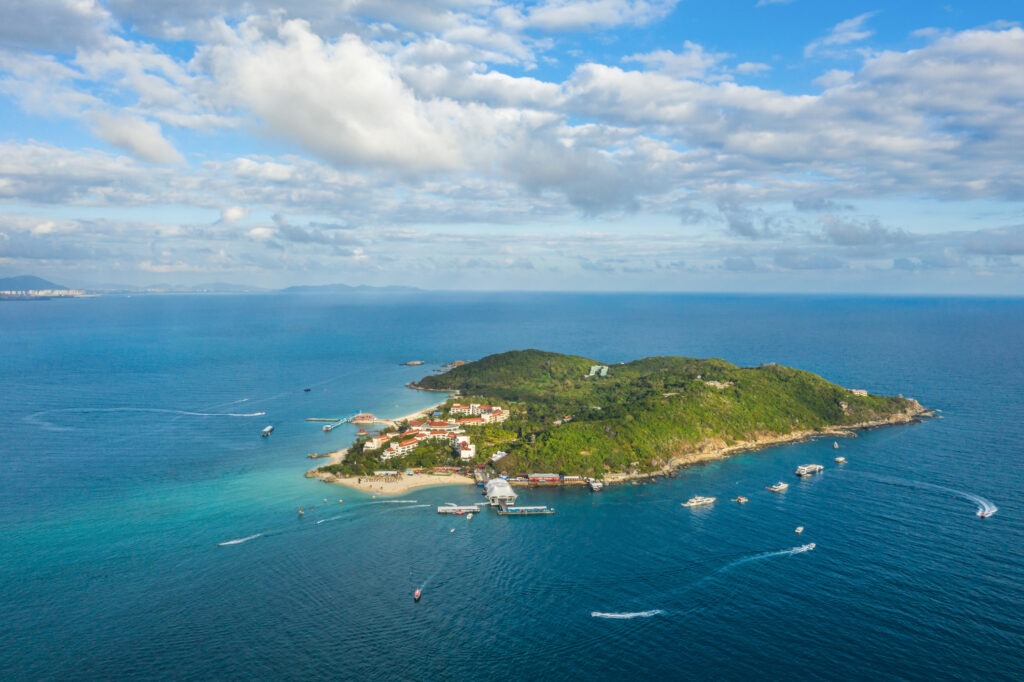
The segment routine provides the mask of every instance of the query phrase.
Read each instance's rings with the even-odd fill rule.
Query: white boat
[[[800,534],[803,532],[804,528],[803,526],[799,526],[795,528],[795,533]]]
[[[274,428],[272,425],[268,425],[262,430],[261,435],[263,437],[267,437],[273,432]]]
[[[839,457],[835,457],[834,461],[839,464],[843,464],[847,463],[847,459],[843,456],[837,456]]]
[[[471,512],[467,514],[467,520],[471,520],[473,517],[473,513]]]
[[[710,505],[716,501],[716,497],[695,496],[680,505],[682,506],[687,507],[694,507]]]
[[[834,441],[833,446],[834,449],[839,449],[839,446],[837,441]]]
[[[738,497],[732,499],[732,501],[741,504],[747,503],[749,501],[747,497],[743,496],[736,496]]]
[[[802,477],[808,476],[820,473],[825,469],[821,464],[807,464],[805,465],[801,465],[796,468],[795,473],[797,476]]]
[[[780,481],[775,484],[766,487],[767,490],[774,492],[783,492],[788,489],[789,485],[790,484]]]
[[[600,492],[603,488],[603,484],[601,481],[594,479],[589,479],[588,484],[590,488],[593,492]]]

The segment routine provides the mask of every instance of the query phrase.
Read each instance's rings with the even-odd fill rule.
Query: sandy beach
[[[372,476],[352,477],[341,477],[330,474],[320,474],[316,476],[325,482],[341,485],[368,493],[380,495],[399,495],[418,488],[448,485],[458,485],[475,486],[475,480],[471,477],[459,474],[442,475],[428,474],[419,474],[407,475],[403,473],[393,477],[376,477]]]

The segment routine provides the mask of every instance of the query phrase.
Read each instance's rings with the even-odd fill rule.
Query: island
[[[933,414],[913,398],[874,395],[863,389],[842,387],[810,372],[771,363],[744,368],[719,359],[652,357],[613,365],[582,357],[535,350],[516,350],[464,363],[410,384],[410,388],[449,393],[449,397],[426,412],[359,439],[341,457],[309,474],[335,482],[369,479],[398,486],[395,492],[415,486],[404,477],[469,473],[475,470],[506,476],[514,483],[563,484],[599,480],[608,483],[674,473],[680,468],[743,451],[818,437],[851,437],[859,429],[914,422]],[[445,482],[433,477],[424,482]]]

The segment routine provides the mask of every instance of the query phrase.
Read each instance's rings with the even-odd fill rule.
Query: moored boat
[[[783,492],[788,489],[789,485],[790,484],[780,481],[775,484],[766,487],[767,490],[778,493]]]
[[[795,530],[795,533],[800,534],[802,534],[804,527],[802,526],[797,526]]]
[[[699,496],[695,496],[680,505],[682,506],[687,507],[695,507],[711,505],[716,501],[717,497]]]
[[[839,464],[843,464],[847,463],[847,459],[843,456],[839,456],[834,458],[834,461]]]
[[[260,435],[263,437],[267,437],[273,432],[274,428],[272,425],[268,425],[262,430]]]
[[[747,503],[748,502],[748,498],[744,496],[736,496],[738,497],[732,499],[732,501],[741,504]]]
[[[589,479],[588,484],[590,488],[593,492],[598,492],[603,490],[604,484],[600,481],[596,479]]]
[[[823,465],[817,464],[804,464],[806,465],[801,465],[796,468],[795,473],[798,477],[803,477],[821,473],[824,469]]]

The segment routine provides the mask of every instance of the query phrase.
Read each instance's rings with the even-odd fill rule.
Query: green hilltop
[[[498,467],[511,473],[537,471],[598,476],[607,472],[654,471],[702,459],[727,447],[751,445],[850,428],[908,422],[926,411],[914,400],[856,393],[808,372],[774,364],[743,368],[722,360],[675,357],[653,357],[610,366],[591,359],[536,350],[522,350],[495,354],[411,384],[418,389],[459,392],[459,402],[481,402],[505,406],[512,414],[507,421],[470,430],[480,449],[478,461],[501,449],[509,453]]]

